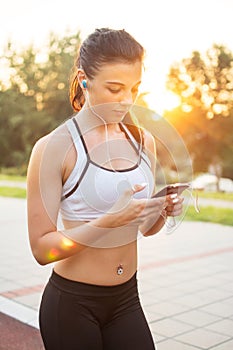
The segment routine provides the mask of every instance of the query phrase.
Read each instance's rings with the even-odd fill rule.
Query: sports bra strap
[[[136,141],[134,137],[130,131],[124,123],[120,122],[119,124],[121,128],[125,133],[131,142],[131,143],[137,152],[138,153],[140,149],[140,144]]]
[[[89,157],[88,156],[85,147],[82,141],[82,135],[80,134],[80,130],[78,129],[76,124],[75,122],[75,118],[74,118],[67,120],[66,124],[71,136],[73,141],[73,143],[80,159],[81,156],[81,159]]]

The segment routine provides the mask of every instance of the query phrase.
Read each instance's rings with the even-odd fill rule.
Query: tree
[[[176,127],[183,137],[192,156],[194,169],[196,171],[205,171],[209,169],[219,177],[222,175],[233,178],[233,166],[231,156],[233,149],[233,135],[232,131],[233,123],[233,55],[227,48],[221,45],[214,45],[203,55],[196,51],[192,53],[191,57],[183,59],[180,63],[176,63],[172,66],[168,75],[167,88],[180,96],[181,102],[181,106],[171,112],[166,112],[166,116]]]
[[[80,38],[79,34],[67,36],[61,39],[57,38],[52,32],[49,39],[48,45],[40,50],[30,46],[24,50],[17,52],[12,43],[8,43],[4,53],[4,57],[1,58],[9,72],[9,78],[7,83],[0,82],[0,124],[1,128],[0,135],[0,141],[1,153],[0,166],[20,166],[27,164],[31,149],[36,140],[46,134],[72,114],[72,110],[69,101],[69,79],[74,60],[75,54],[80,42]]]
[[[192,177],[192,166],[186,145],[174,126],[169,123],[167,119],[164,118],[154,111],[149,109],[147,103],[144,99],[148,92],[143,92],[138,97],[135,104],[131,110],[131,115],[135,117],[140,126],[150,131],[155,140],[156,146],[156,156],[157,160],[156,167],[156,183],[164,184],[164,182],[173,182],[190,181]]]

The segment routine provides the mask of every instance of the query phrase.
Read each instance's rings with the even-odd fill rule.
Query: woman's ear
[[[87,87],[87,82],[85,74],[83,70],[82,69],[78,69],[77,76],[79,84],[82,89],[86,89]]]

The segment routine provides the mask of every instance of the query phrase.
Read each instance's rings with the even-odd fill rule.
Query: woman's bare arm
[[[137,228],[145,219],[156,211],[161,210],[162,203],[161,199],[145,200],[138,200],[132,198],[133,193],[142,190],[143,186],[136,188],[134,192],[131,190],[125,192],[112,209],[101,217],[90,222],[82,224],[70,229],[57,229],[57,222],[62,192],[64,167],[65,160],[69,153],[71,144],[66,135],[58,134],[59,135],[50,134],[37,142],[33,149],[28,167],[27,182],[27,195],[28,227],[30,243],[33,254],[36,260],[42,265],[67,258],[79,252],[87,246],[103,247],[121,245],[136,239],[136,235],[137,229],[132,230],[132,227]]]
[[[145,236],[153,235],[159,232],[163,227],[165,223],[167,216],[176,216],[181,214],[182,210],[182,206],[183,198],[178,196],[176,199],[176,203],[173,203],[173,199],[168,196],[165,197],[164,200],[163,208],[158,216],[157,212],[155,212],[155,215],[149,216],[139,228],[140,232]],[[156,167],[156,163],[155,165],[156,157],[156,147],[154,139],[152,135],[148,131],[144,131],[144,145],[151,162],[151,168],[155,179]],[[155,188],[154,191],[155,194]]]
[[[165,222],[163,216],[162,216],[156,212],[154,216],[149,216],[139,228],[140,232],[145,236],[147,236],[155,234],[160,231],[162,227],[163,227]],[[149,157],[151,164],[151,169],[155,180],[156,170],[156,146],[154,138],[147,130],[143,130],[144,147],[148,157]],[[154,194],[155,192],[155,186],[154,188]]]

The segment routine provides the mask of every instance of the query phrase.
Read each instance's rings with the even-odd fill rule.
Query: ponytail
[[[70,82],[70,92],[69,90],[70,98],[70,102],[73,109],[76,112],[80,111],[83,105],[84,105],[85,99],[82,89],[79,84],[77,73],[77,72],[76,68],[75,71],[71,77]]]

